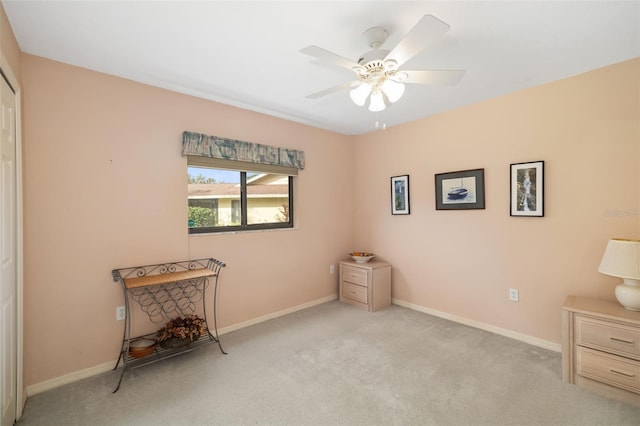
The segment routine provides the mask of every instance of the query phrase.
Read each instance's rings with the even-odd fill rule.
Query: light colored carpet
[[[227,355],[221,354],[216,345],[206,345],[182,356],[126,372],[121,389],[112,395],[119,372],[110,372],[30,397],[19,426],[48,425],[423,425],[640,425],[640,408],[605,398],[561,381],[561,354],[397,306],[371,314],[334,301],[221,336]]]

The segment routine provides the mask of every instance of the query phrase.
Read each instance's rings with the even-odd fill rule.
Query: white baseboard
[[[91,367],[28,386],[26,390],[27,397],[31,396],[68,384],[87,378],[110,371],[115,367],[116,360],[108,362]],[[243,322],[219,329],[217,334],[221,335],[270,320],[279,317],[331,301],[337,299],[337,294],[336,294],[289,308]]]
[[[472,320],[421,306],[403,301],[399,299],[393,298],[392,303],[397,305],[438,317],[469,326],[480,329],[530,344],[539,347],[557,352],[561,352],[561,345],[552,342],[509,330]]]
[[[244,328],[254,325],[292,313],[305,309],[337,299],[337,294],[319,299],[303,304],[272,313],[259,317],[240,323],[225,327],[218,330],[219,335],[221,335]]]
[[[71,383],[87,378],[112,370],[115,366],[116,360],[114,360],[85,369],[77,371],[32,385],[26,387],[27,398],[28,397]]]
[[[438,317],[487,331],[557,352],[561,351],[561,345],[516,332],[460,317],[393,298],[391,303],[404,307]],[[27,397],[87,378],[110,371],[115,365],[116,359],[85,369],[77,371],[32,385],[26,387]],[[220,336],[237,330],[251,326],[273,319],[337,299],[336,294],[272,313],[243,322],[222,328],[218,330]]]

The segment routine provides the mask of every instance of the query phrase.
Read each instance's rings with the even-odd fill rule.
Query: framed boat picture
[[[478,209],[485,209],[484,173],[484,169],[469,170],[436,174],[435,177],[435,202],[436,210],[455,210]]]
[[[519,163],[511,164],[510,205],[510,216],[544,217],[544,161],[534,161],[536,162]]]
[[[391,177],[391,199],[392,215],[402,215],[410,213],[409,194],[409,175],[404,175],[398,176]]]

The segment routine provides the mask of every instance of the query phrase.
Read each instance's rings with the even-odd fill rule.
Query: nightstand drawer
[[[367,286],[367,270],[348,266],[343,266],[342,278],[344,281],[356,284],[363,286]]]
[[[362,264],[351,261],[339,261],[339,298],[341,302],[347,303],[362,309],[372,312],[388,307],[391,303],[391,265],[385,262],[372,260],[372,261]]]
[[[367,288],[349,283],[343,283],[342,296],[355,300],[362,303],[367,304]]]
[[[589,378],[618,387],[623,388],[636,393],[640,393],[640,362],[620,357],[599,352],[586,348],[577,347],[576,351],[577,365],[577,373],[582,376]]]
[[[640,360],[640,332],[638,329],[585,317],[576,316],[576,344],[589,347],[608,351],[620,355]]]

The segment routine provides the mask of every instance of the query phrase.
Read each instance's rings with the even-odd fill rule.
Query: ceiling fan
[[[404,83],[436,85],[456,85],[464,75],[465,70],[401,70],[402,65],[446,33],[451,28],[448,24],[427,13],[418,22],[392,50],[381,49],[389,34],[383,27],[374,27],[364,31],[364,36],[372,50],[365,53],[355,62],[317,46],[309,46],[301,49],[301,53],[313,56],[321,62],[327,62],[353,71],[358,79],[306,96],[313,99],[351,87],[350,96],[354,103],[363,107],[369,97],[369,111],[382,111],[391,103],[398,101],[404,93],[405,89]]]

